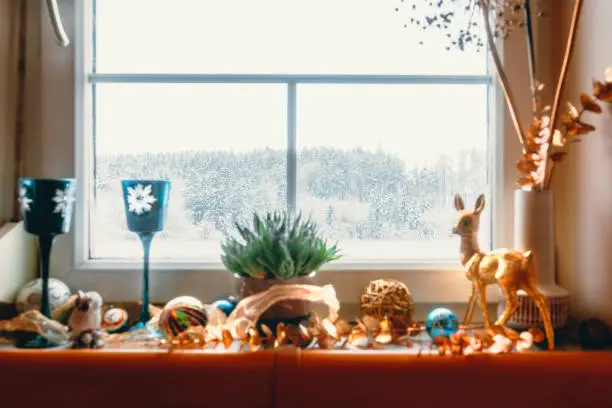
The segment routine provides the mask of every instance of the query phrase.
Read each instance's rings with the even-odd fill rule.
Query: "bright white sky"
[[[424,37],[427,46],[419,46],[415,30],[404,28],[409,11],[395,12],[401,0],[98,0],[97,72],[108,73],[274,73],[334,74],[339,73],[390,74],[482,74],[486,72],[485,53],[447,51],[441,35]],[[286,90],[283,85],[153,84],[103,84],[98,87],[97,153],[197,150],[224,150],[245,151],[264,147],[281,148],[286,146]],[[462,149],[486,147],[486,90],[484,86],[342,85],[303,85],[298,87],[298,145],[374,149],[379,148],[399,154],[409,162],[435,160],[442,154],[452,155]]]

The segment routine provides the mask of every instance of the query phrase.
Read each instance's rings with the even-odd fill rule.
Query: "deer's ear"
[[[485,198],[484,194],[481,194],[477,199],[474,212],[477,214],[481,213],[485,206]]]
[[[455,195],[454,204],[455,208],[457,211],[461,211],[465,208],[463,200],[459,194],[457,194]]]

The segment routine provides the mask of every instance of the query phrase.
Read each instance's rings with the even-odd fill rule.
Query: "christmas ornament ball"
[[[451,310],[441,307],[432,309],[428,314],[426,321],[426,331],[432,339],[436,337],[448,337],[458,331],[459,327],[459,323],[457,317]]]
[[[205,327],[208,320],[206,312],[203,308],[192,306],[171,306],[163,309],[159,318],[159,331],[162,336],[166,338],[171,339],[177,336],[181,333],[193,327],[201,326]]]
[[[216,300],[212,305],[221,311],[227,316],[229,316],[233,311],[238,303],[238,299],[237,298],[233,296],[229,296],[229,297]]]
[[[15,305],[18,313],[22,313],[29,310],[39,310],[41,302],[42,283],[42,279],[38,278],[26,283],[19,291],[16,298]],[[53,310],[64,305],[69,299],[71,295],[71,291],[65,283],[58,279],[50,278],[49,281],[49,297],[50,309]]]

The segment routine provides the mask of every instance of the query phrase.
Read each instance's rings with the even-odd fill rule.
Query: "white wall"
[[[572,293],[574,310],[580,318],[599,317],[612,324],[612,105],[606,105],[602,115],[585,115],[585,119],[597,127],[597,131],[584,137],[583,142],[572,147],[567,161],[560,165],[553,181],[555,194],[559,282]],[[612,37],[612,0],[585,0],[579,27],[575,52],[568,78],[567,99],[578,103],[580,92],[592,93],[592,80],[596,78],[603,81],[604,69],[612,65],[612,47],[610,42]],[[554,0],[562,5],[560,19],[566,28],[572,9],[573,0]],[[566,38],[565,32],[557,28],[555,38]]]

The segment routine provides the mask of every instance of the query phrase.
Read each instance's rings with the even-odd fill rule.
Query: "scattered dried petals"
[[[382,332],[378,334],[375,338],[375,342],[382,344],[388,344],[392,342],[393,338],[390,332],[386,331],[387,332]]]
[[[339,338],[338,333],[335,325],[328,320],[329,319],[324,319],[322,323],[322,325],[327,335],[334,339]]]
[[[335,324],[336,331],[338,336],[341,337],[348,336],[351,332],[351,327],[349,323],[345,320],[337,320]]]
[[[519,335],[519,339],[516,344],[516,348],[518,352],[522,352],[527,351],[532,347],[534,340],[532,334],[527,331],[523,332]]]
[[[353,345],[359,347],[367,347],[367,346],[369,342],[369,338],[368,334],[357,327],[355,327],[352,331],[348,337],[348,342]]]

